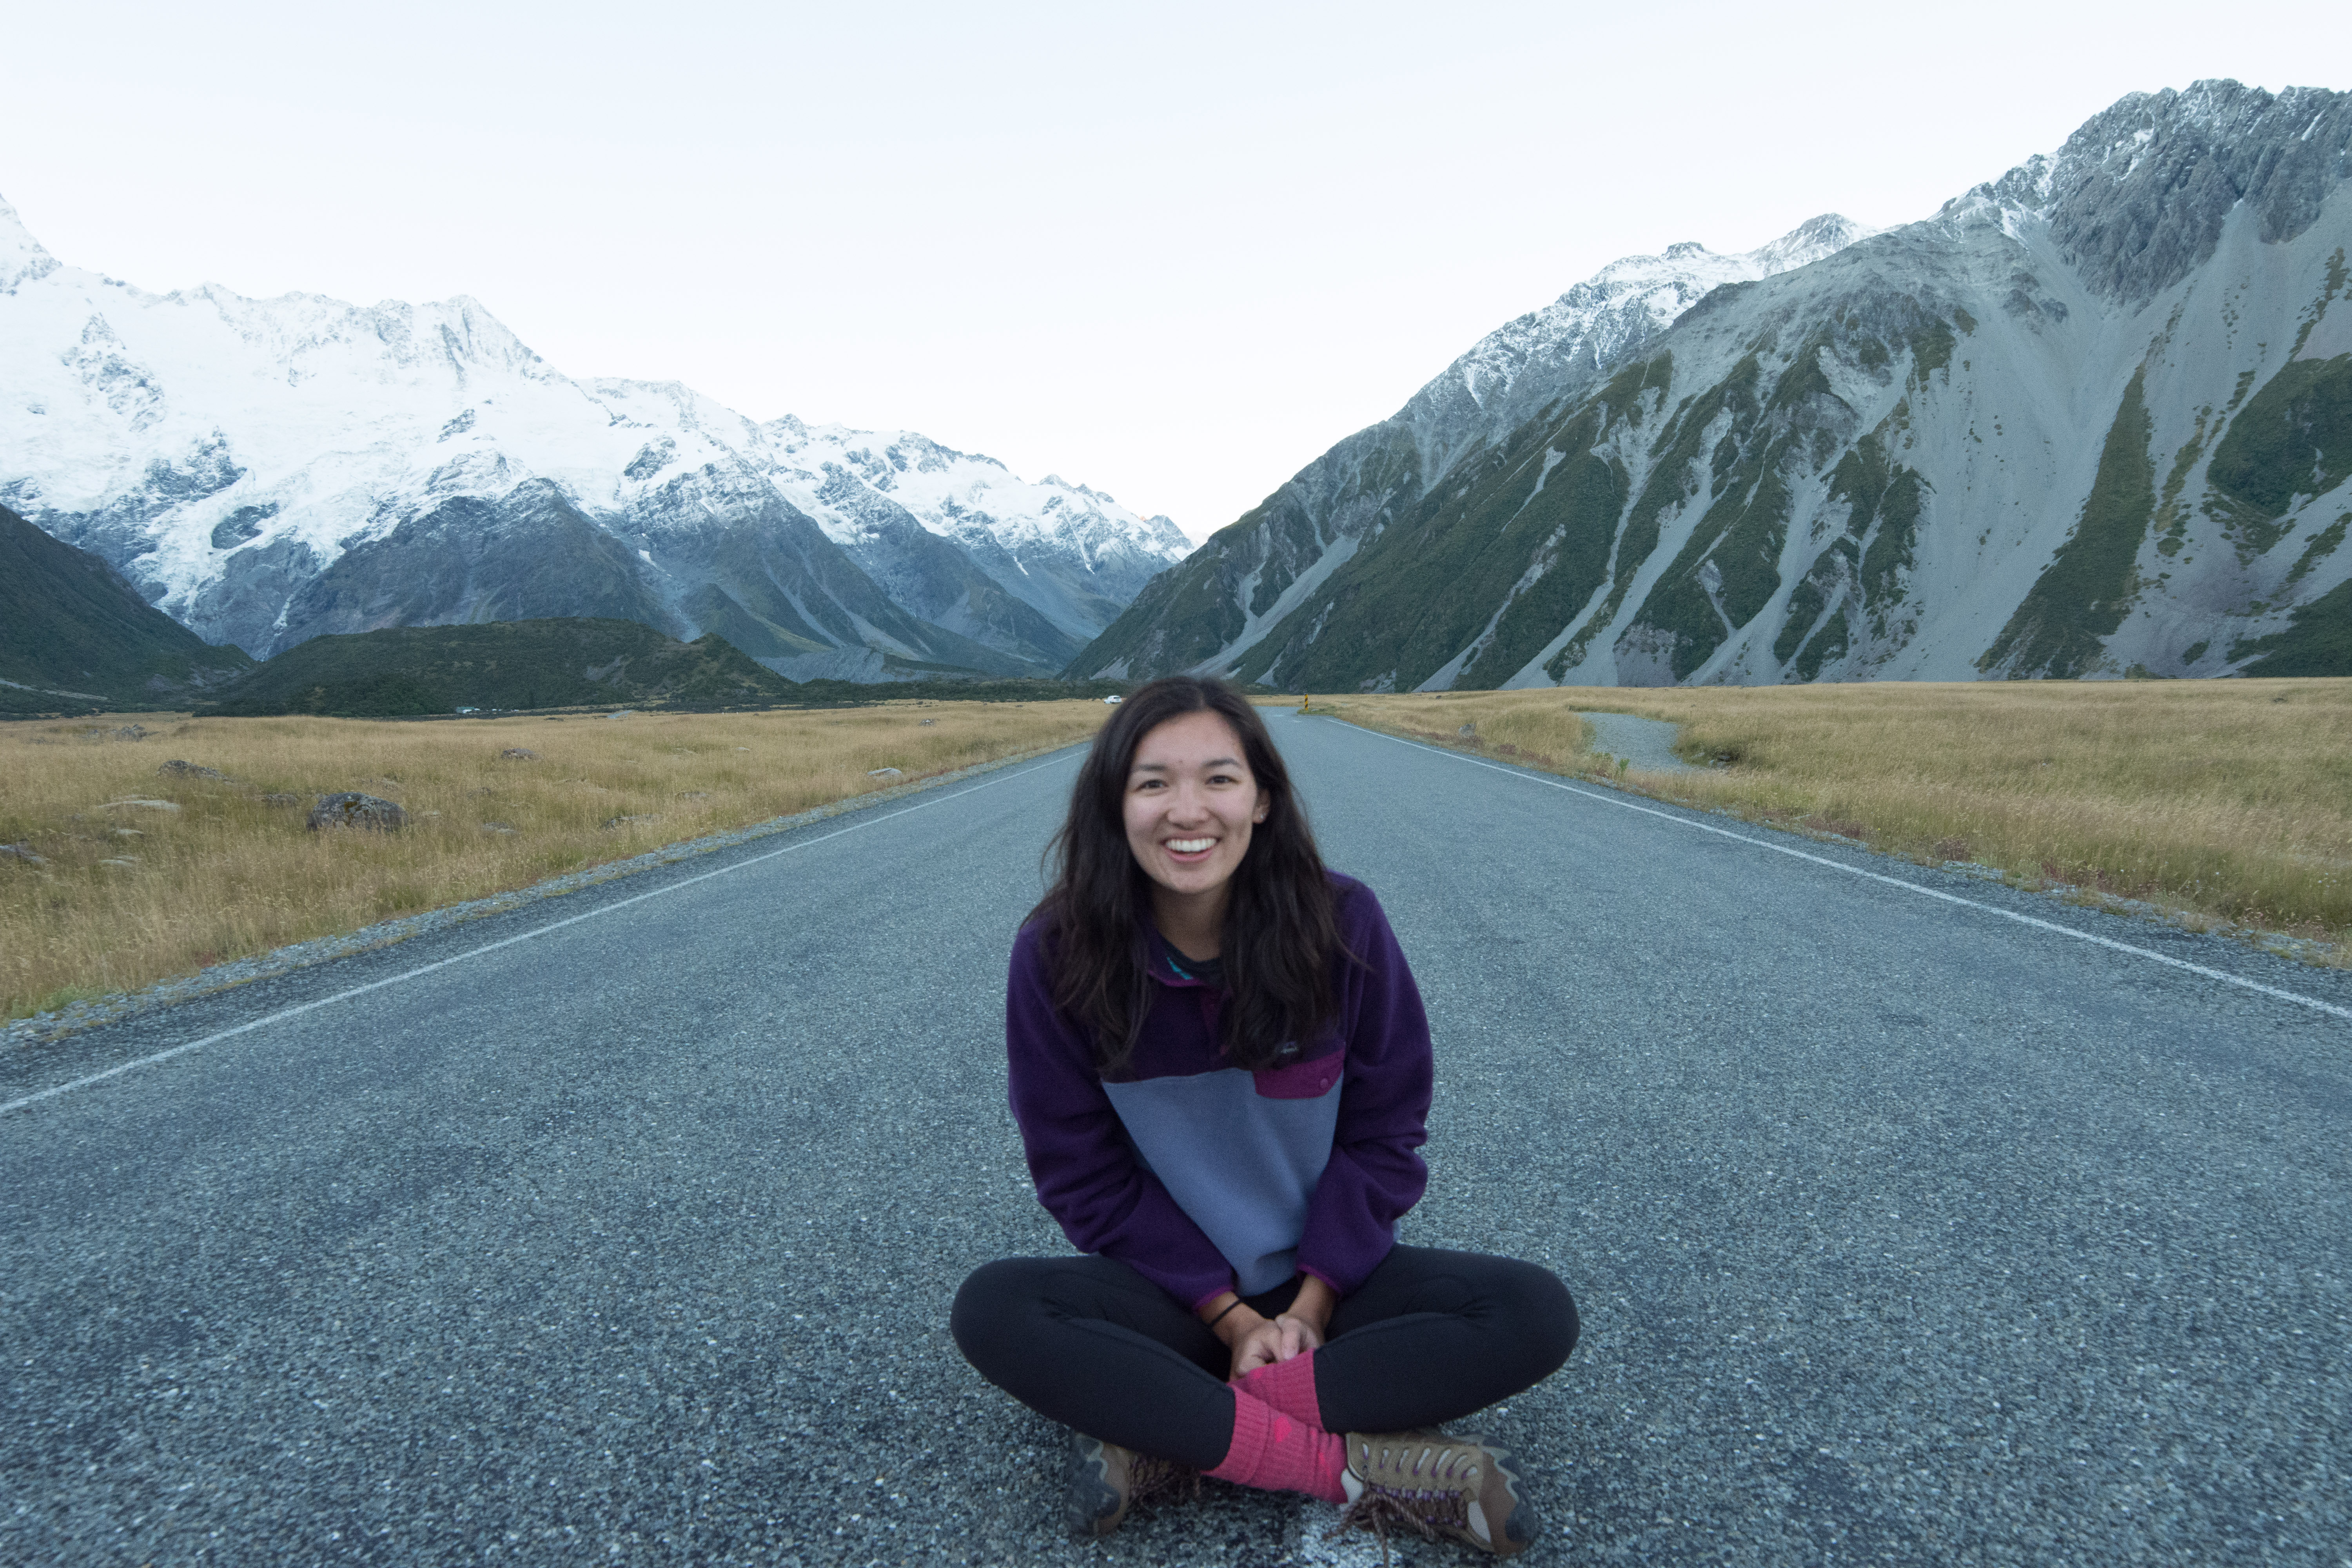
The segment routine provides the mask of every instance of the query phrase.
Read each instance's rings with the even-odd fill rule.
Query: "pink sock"
[[[1277,1362],[1255,1368],[1236,1384],[1236,1388],[1293,1419],[1323,1430],[1311,1349],[1287,1361]]]
[[[1261,1489],[1298,1491],[1328,1502],[1343,1503],[1349,1500],[1341,1479],[1345,1467],[1344,1439],[1285,1415],[1238,1388],[1234,1390],[1234,1426],[1228,1454],[1218,1466],[1205,1473],[1212,1478]]]

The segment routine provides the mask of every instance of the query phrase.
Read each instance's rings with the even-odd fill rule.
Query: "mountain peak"
[[[1812,217],[1789,233],[1748,254],[1766,277],[1795,269],[1833,254],[1882,231],[1832,212]]]
[[[1280,689],[1394,691],[1561,686],[2343,674],[2352,552],[2342,549],[2352,448],[2326,421],[2348,395],[2344,248],[2352,242],[2352,94],[2203,82],[2122,99],[2048,153],[1844,258],[1871,230],[1829,213],[1751,252],[1719,256],[1691,241],[1618,261],[1480,342],[1389,420],[1347,437],[1146,591],[1068,668],[1135,679],[1174,669],[1213,669]]]
[[[1737,255],[1716,254],[1696,240],[1673,243],[1662,255],[1631,255],[1610,264],[1542,309],[1520,317],[1478,342],[1415,400],[1465,393],[1480,410],[1525,411],[1528,400],[1556,395],[1567,378],[1602,370],[1622,361],[1717,286],[1774,276],[1820,260],[1879,231],[1834,213],[1818,216],[1755,250]]]
[[[262,653],[316,634],[397,621],[590,614],[745,636],[774,658],[875,644],[899,656],[992,670],[1057,668],[1153,575],[1186,552],[1182,536],[1066,480],[1026,485],[993,459],[961,453],[912,431],[813,427],[791,415],[761,425],[681,384],[564,376],[473,297],[361,304],[300,291],[261,300],[209,283],[158,296],[56,261],[0,203],[0,304],[10,395],[0,403],[0,491],[34,526],[103,558],[183,623]]]
[[[44,248],[23,224],[15,207],[0,197],[0,292],[13,291],[20,283],[36,280],[56,270],[60,264]]]
[[[2129,93],[2082,124],[2053,154],[2038,155],[1944,205],[1938,219],[2033,217],[2045,222],[2061,252],[2095,290],[2121,302],[2141,303],[2184,279],[2213,254],[2231,213],[2242,206],[2254,217],[2265,244],[2293,239],[2318,219],[2321,205],[2352,166],[2352,93],[2294,87],[2276,93],[2224,79],[2208,79],[2184,89]]]

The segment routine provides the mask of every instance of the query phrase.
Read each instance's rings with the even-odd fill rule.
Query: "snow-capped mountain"
[[[575,379],[553,370],[473,300],[362,307],[309,294],[257,301],[214,286],[159,295],[55,260],[0,203],[0,500],[57,536],[105,556],[184,625],[260,656],[323,632],[551,615],[622,615],[686,637],[712,629],[788,673],[876,674],[892,659],[1011,672],[1057,668],[1190,544],[1171,523],[1055,477],[1026,483],[996,463],[909,434],[751,420],[677,384]]]
[[[967,456],[911,432],[864,432],[835,426],[808,427],[788,416],[761,428],[770,439],[773,482],[879,581],[906,582],[909,575],[909,552],[897,540],[901,511],[931,534],[958,544],[990,577],[1080,642],[1091,637],[1118,614],[1150,579],[1191,551],[1191,542],[1164,516],[1139,518],[1105,495],[1052,474],[1034,483],[1022,480],[989,458]],[[901,602],[914,608],[922,592],[909,581]]]
[[[1071,667],[1083,675],[1207,668],[1296,690],[2038,676],[2352,673],[2352,94],[2211,83],[2122,100],[2051,153],[1961,195],[1929,219],[1874,235],[1822,218],[1750,258],[1714,258],[1685,247],[1625,262],[1478,344],[1390,420],[1348,438],[1153,584]]]
[[[1757,280],[1809,265],[1878,231],[1831,213],[1815,217],[1787,235],[1746,254],[1717,255],[1694,240],[1671,244],[1663,255],[1622,258],[1543,308],[1513,321],[1482,340],[1418,393],[1398,417],[1444,439],[1441,466],[1449,465],[1465,445],[1515,426],[1573,385],[1583,384],[1637,352],[1717,286]]]
[[[1807,266],[1875,231],[1834,214],[1814,217],[1788,235],[1751,252],[1718,256],[1695,242],[1674,243],[1664,255],[1622,258],[1545,307],[1511,321],[1475,344],[1388,420],[1344,439],[1142,595],[1070,668],[1124,678],[1192,668],[1231,674],[1249,664],[1249,653],[1319,595],[1367,543],[1385,534],[1395,507],[1437,491],[1445,477],[1524,425],[1533,414],[1589,389],[1716,289]],[[1424,587],[1442,597],[1459,585],[1432,579]]]

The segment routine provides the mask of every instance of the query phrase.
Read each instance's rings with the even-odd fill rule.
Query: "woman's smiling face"
[[[1126,782],[1123,814],[1128,840],[1134,858],[1158,888],[1184,900],[1222,892],[1246,854],[1255,825],[1264,821],[1270,807],[1249,768],[1241,739],[1223,716],[1203,710],[1166,721],[1149,731],[1136,747]]]

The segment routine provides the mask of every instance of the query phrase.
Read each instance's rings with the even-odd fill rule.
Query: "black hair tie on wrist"
[[[1237,1294],[1234,1300],[1211,1319],[1206,1321],[1205,1326],[1213,1328],[1234,1310],[1244,1303]]]

